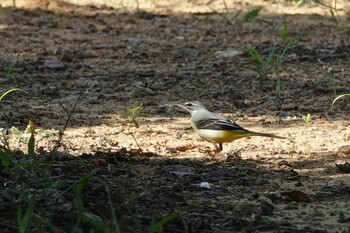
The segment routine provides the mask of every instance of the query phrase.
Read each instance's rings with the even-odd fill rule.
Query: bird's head
[[[176,106],[178,106],[184,109],[190,113],[192,114],[193,113],[201,109],[205,109],[204,105],[201,102],[197,101],[192,101],[190,102],[186,102],[182,104],[176,104]]]

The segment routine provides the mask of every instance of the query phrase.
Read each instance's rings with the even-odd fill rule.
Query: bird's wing
[[[229,119],[224,119],[208,118],[210,119],[199,120],[195,122],[194,123],[198,130],[199,129],[218,130],[240,131],[248,131]]]

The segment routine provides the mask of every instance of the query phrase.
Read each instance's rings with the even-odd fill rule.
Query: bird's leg
[[[221,143],[219,143],[219,151],[220,153],[223,149],[223,144]]]
[[[218,145],[215,143],[213,143],[215,149],[214,150],[215,152],[219,151]]]
[[[217,151],[217,153],[222,151],[223,149],[222,143],[217,143],[219,144],[214,143],[215,151],[216,153]]]
[[[221,152],[223,149],[222,143],[217,143],[219,144],[215,143],[214,144],[215,150],[215,154]]]
[[[213,143],[215,148],[212,155],[212,159],[223,150],[223,148],[222,143]]]

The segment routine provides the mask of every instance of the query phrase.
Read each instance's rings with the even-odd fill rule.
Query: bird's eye
[[[187,107],[191,107],[192,105],[192,103],[187,103],[185,104]]]

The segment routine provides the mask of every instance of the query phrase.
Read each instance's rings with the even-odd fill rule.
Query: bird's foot
[[[217,152],[218,153],[222,151],[223,149],[222,143],[217,143],[219,144],[215,143],[214,142],[215,152]]]

